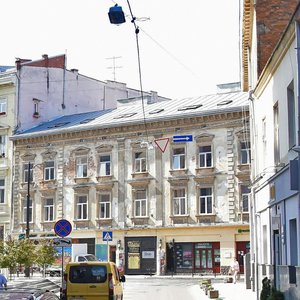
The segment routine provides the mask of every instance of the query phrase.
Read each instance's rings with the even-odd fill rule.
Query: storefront
[[[176,243],[172,242],[167,245],[167,272],[176,273],[220,273],[220,242],[210,242],[188,243]]]
[[[126,274],[132,275],[137,274],[155,274],[156,272],[157,243],[156,237],[126,237],[125,240],[125,270]]]

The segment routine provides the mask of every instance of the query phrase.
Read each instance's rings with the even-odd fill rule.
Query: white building
[[[253,157],[252,166],[252,188],[251,241],[253,246],[251,251],[253,284],[257,292],[257,300],[262,288],[262,281],[264,277],[270,278],[275,287],[285,293],[285,299],[299,299],[300,269],[300,237],[299,166],[299,155],[295,149],[299,150],[299,50],[299,6],[296,1],[278,1],[276,14],[272,14],[271,9],[276,1],[265,1],[254,5],[254,1],[244,1],[243,40],[243,61],[244,89],[249,91],[251,126],[251,141]]]

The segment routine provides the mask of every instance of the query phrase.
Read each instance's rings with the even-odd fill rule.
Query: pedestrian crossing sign
[[[112,241],[113,237],[113,235],[112,231],[103,231],[102,234],[103,237],[103,241]]]

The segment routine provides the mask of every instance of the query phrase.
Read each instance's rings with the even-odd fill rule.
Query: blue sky
[[[143,89],[148,91],[153,90],[166,97],[179,98],[216,93],[216,84],[239,81],[239,0],[187,0],[183,1],[173,0],[129,0],[132,11],[137,18],[150,18],[145,21],[136,21],[140,29],[139,38]],[[113,60],[108,58],[116,57],[116,80],[125,83],[130,87],[139,89],[139,79],[136,43],[134,28],[130,20],[119,26],[110,24],[108,17],[109,8],[116,3],[122,6],[125,13],[129,15],[127,0],[10,0],[0,2],[2,30],[1,35],[2,45],[0,55],[0,65],[13,65],[16,57],[34,59],[40,59],[43,53],[52,56],[67,53],[67,69],[77,68],[81,74],[103,80],[113,80]]]

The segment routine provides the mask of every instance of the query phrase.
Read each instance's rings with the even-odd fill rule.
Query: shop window
[[[4,179],[0,179],[0,204],[3,204],[5,201],[5,181]]]
[[[111,175],[111,155],[109,154],[101,154],[99,158],[99,176],[107,176]]]
[[[134,194],[135,200],[134,198],[134,203],[135,217],[143,217],[147,216],[147,201],[146,190],[144,189],[140,190],[135,190]]]
[[[182,188],[178,189],[174,189],[173,192],[173,212],[174,216],[186,215],[187,211],[186,195],[186,191],[185,188]]]
[[[184,169],[185,169],[185,148],[174,148],[173,151],[173,156],[172,160],[173,164],[172,165],[173,170]]]
[[[208,145],[204,146],[199,146],[199,167],[202,168],[207,168],[212,167],[212,149],[211,145]]]
[[[212,214],[213,212],[213,196],[212,189],[211,187],[207,187],[205,188],[200,188],[199,199],[199,214]]]
[[[44,164],[44,179],[45,181],[54,180],[55,178],[55,174],[54,161],[46,161]]]
[[[46,198],[44,201],[44,220],[45,222],[49,222],[54,220],[54,199],[52,198]]]
[[[27,199],[24,199],[23,202],[23,222],[26,223],[27,221]],[[29,199],[29,222],[32,222],[33,218],[32,212],[33,213],[32,203],[32,199]]]
[[[76,207],[76,216],[77,220],[87,220],[88,218],[88,199],[86,195],[79,195],[77,196]]]
[[[191,243],[176,243],[175,246],[175,252],[176,268],[177,270],[182,269],[192,269],[193,267],[193,244]]]
[[[146,152],[144,151],[140,152],[135,152],[134,155],[134,172],[137,173],[146,172],[147,170],[147,165]]]
[[[99,218],[102,219],[107,219],[111,218],[111,194],[109,193],[103,193],[99,194]]]
[[[79,178],[83,178],[87,177],[87,156],[81,156],[76,158],[76,177]]]

